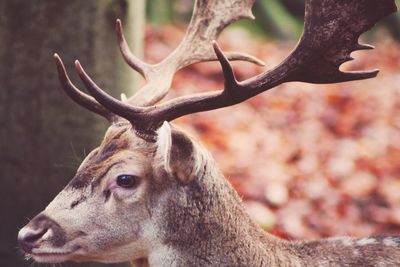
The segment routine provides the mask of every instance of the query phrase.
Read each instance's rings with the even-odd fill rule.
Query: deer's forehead
[[[97,163],[91,164],[89,162],[79,170],[69,184],[69,187],[75,189],[79,189],[95,184],[93,183],[99,184],[101,179],[107,174],[109,170],[117,164],[122,163],[122,159],[121,161],[111,159],[102,163]]]
[[[120,148],[122,149],[127,147],[130,143],[134,141],[133,134],[131,128],[127,126],[122,126],[120,127],[110,127],[107,131],[103,140],[99,148],[101,152],[105,152],[107,153],[108,151],[113,152],[113,150]]]
[[[108,130],[104,139],[100,146],[89,155],[82,164],[74,178],[70,181],[69,186],[75,189],[83,188],[90,185],[95,186],[99,185],[103,177],[109,172],[111,168],[124,163],[132,163],[136,162],[140,165],[144,165],[144,159],[149,152],[142,140],[138,140],[132,132],[129,127],[120,127],[116,129],[110,129]]]
[[[102,142],[99,148],[99,153],[111,153],[117,150],[129,148],[132,150],[142,150],[144,151],[153,146],[149,143],[137,135],[135,131],[132,128],[131,123],[118,126],[112,126],[108,129]]]

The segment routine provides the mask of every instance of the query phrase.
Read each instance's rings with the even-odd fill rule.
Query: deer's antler
[[[115,114],[109,110],[105,108],[100,104],[91,96],[84,93],[74,86],[70,79],[66,74],[66,70],[64,65],[61,59],[58,54],[54,54],[54,58],[56,62],[57,66],[57,70],[59,75],[59,79],[62,86],[67,95],[77,103],[93,112],[98,114],[104,117],[110,121],[114,121],[116,118]]]
[[[254,0],[214,1],[196,0],[193,15],[184,38],[178,46],[172,53],[159,63],[153,65],[145,63],[133,55],[124,37],[121,21],[118,19],[116,23],[116,30],[118,42],[122,55],[127,64],[143,76],[147,82],[145,86],[139,90],[135,95],[125,102],[133,103],[137,106],[147,106],[155,104],[165,96],[170,88],[174,74],[180,69],[198,62],[218,60],[212,48],[211,42],[216,39],[224,28],[231,23],[237,20],[244,18],[252,19],[253,17],[251,10]],[[90,96],[78,91],[76,87],[71,83],[66,73],[62,62],[60,58],[56,56],[60,79],[64,89],[70,97],[80,104],[104,117],[106,112],[99,107],[99,103]],[[231,60],[241,60],[251,62],[260,65],[265,65],[262,61],[252,56],[246,54],[233,52],[234,53],[227,53],[227,57]],[[107,114],[108,120],[111,114]]]
[[[225,79],[225,86],[224,90],[181,97],[170,100],[158,106],[140,107],[127,104],[117,100],[108,95],[97,86],[84,71],[77,62],[77,68],[82,79],[89,91],[96,100],[106,108],[114,113],[131,121],[135,128],[140,131],[152,131],[159,127],[164,121],[170,121],[182,116],[192,113],[216,109],[236,104],[285,82],[298,81],[313,83],[333,83],[371,78],[376,76],[379,71],[343,72],[339,70],[341,64],[352,59],[349,53],[362,49],[370,49],[370,46],[358,44],[358,40],[361,34],[370,29],[377,21],[396,10],[395,0],[306,0],[306,6],[305,25],[303,34],[299,43],[292,53],[279,65],[274,69],[242,82],[237,81],[228,60],[216,43],[214,43],[215,54],[221,64]]]

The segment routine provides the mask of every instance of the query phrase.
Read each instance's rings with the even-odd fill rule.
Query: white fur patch
[[[342,242],[343,246],[353,246],[353,240],[350,238],[346,238],[342,240]]]
[[[161,156],[161,158],[165,171],[169,174],[173,173],[172,172],[170,164],[170,153],[172,144],[171,129],[169,123],[165,121],[158,131],[158,137],[157,144],[158,146],[157,150],[157,154]]]
[[[357,245],[361,246],[375,244],[377,243],[377,240],[373,238],[363,238],[356,241],[356,243]]]
[[[148,248],[148,252],[147,256],[148,260],[150,266],[175,266],[174,262],[176,257],[180,257],[179,251],[168,245],[164,244],[160,241],[160,229],[158,225],[163,223],[158,220],[160,219],[155,219],[155,221],[149,221],[143,224],[143,234],[147,240],[147,244],[145,244]],[[154,218],[159,218],[160,214],[154,214]],[[164,195],[166,196],[161,196],[162,199],[168,196]]]
[[[393,239],[395,238],[388,237],[383,239],[383,244],[387,246],[392,246],[397,247],[399,244]]]
[[[164,245],[155,250],[150,253],[148,259],[150,266],[176,266],[176,258],[180,258],[180,252],[171,247]]]

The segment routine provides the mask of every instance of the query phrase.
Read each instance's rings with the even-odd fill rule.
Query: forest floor
[[[377,33],[373,42],[378,48],[374,50],[354,53],[356,60],[343,66],[347,70],[368,70],[378,68],[382,71],[376,79],[329,85],[314,85],[302,83],[291,83],[285,84],[234,107],[188,116],[178,120],[176,124],[185,129],[204,144],[216,159],[222,170],[241,196],[249,213],[265,230],[288,239],[325,237],[339,235],[363,236],[400,233],[400,46],[382,33]],[[243,30],[235,28],[224,33],[218,42],[225,51],[241,51],[254,55],[266,62],[266,67],[259,67],[249,63],[237,62],[233,63],[238,79],[243,80],[275,66],[290,53],[295,44],[261,40],[256,39]],[[224,88],[219,63],[200,63],[177,73],[169,97]],[[159,29],[148,28],[146,38],[147,61],[158,62],[175,47],[182,37],[183,30],[170,26]]]

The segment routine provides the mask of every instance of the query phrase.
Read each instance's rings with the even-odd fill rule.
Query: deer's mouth
[[[70,260],[76,256],[81,248],[82,247],[78,246],[68,251],[64,251],[60,250],[55,251],[40,249],[33,249],[31,253],[28,255],[31,257],[36,261],[42,263],[59,263],[64,262]]]

